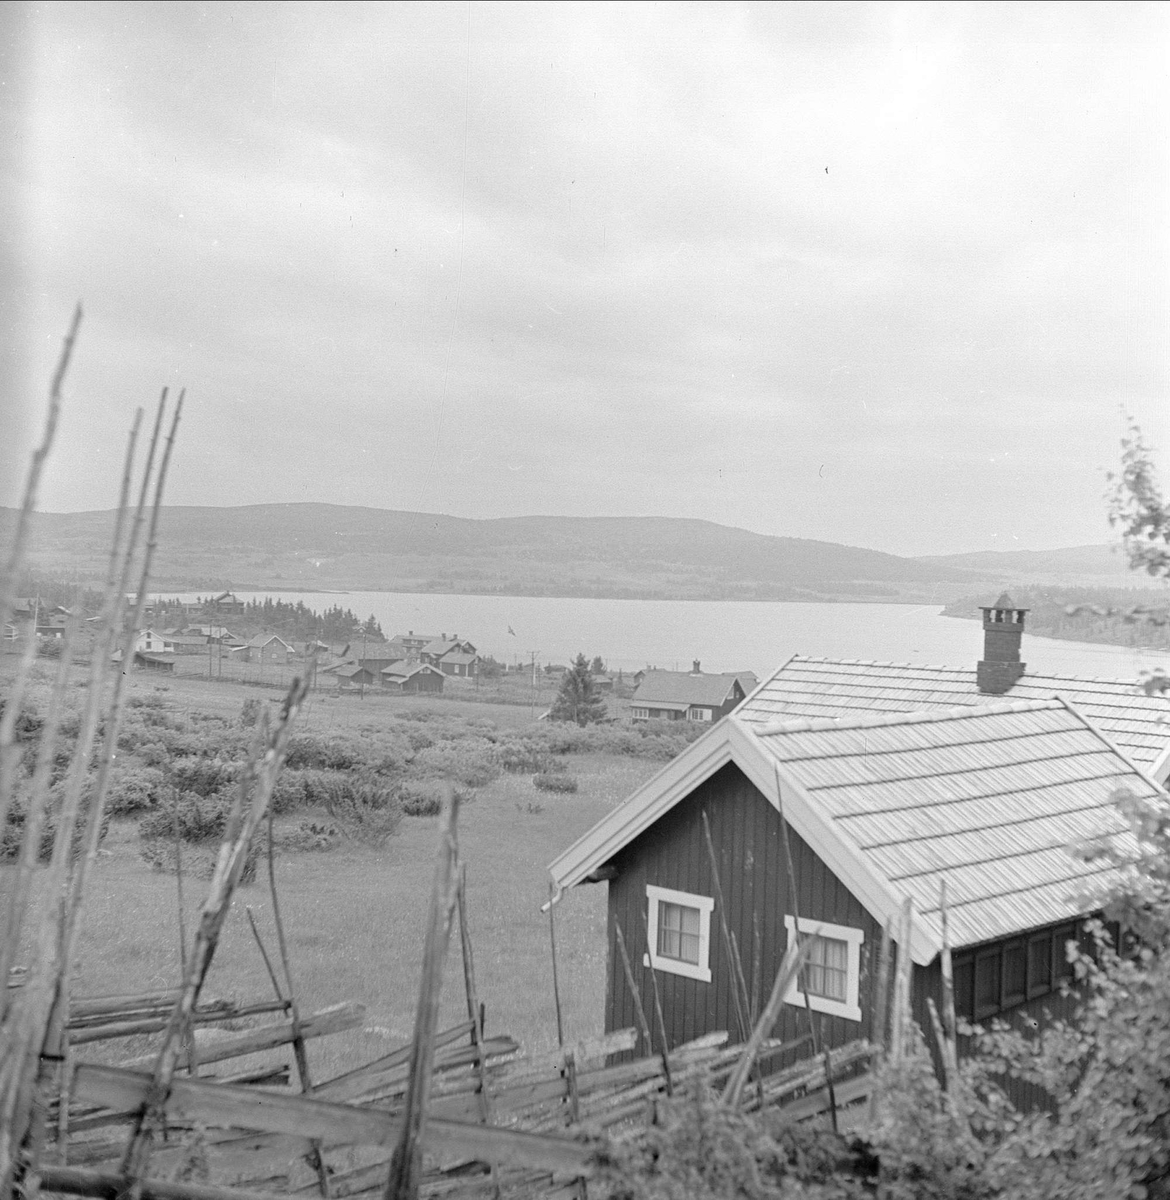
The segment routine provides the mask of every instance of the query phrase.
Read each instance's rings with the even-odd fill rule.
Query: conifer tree
[[[579,652],[572,666],[566,673],[555,701],[549,715],[550,720],[572,722],[582,726],[601,720],[606,716],[605,704],[595,689],[590,664],[583,654]]]

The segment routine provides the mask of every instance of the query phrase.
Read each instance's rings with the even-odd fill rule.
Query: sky
[[[62,336],[78,299],[86,311],[39,507],[56,512],[111,508],[132,413],[167,387],[189,389],[166,495],[169,503],[223,505],[315,501],[486,518],[534,514],[678,516],[907,554],[1045,548],[1108,541],[1103,496],[1128,411],[1142,426],[1170,480],[1168,171],[1170,6],[1138,3],[32,3],[4,5],[0,70],[0,319],[0,505],[16,502]]]

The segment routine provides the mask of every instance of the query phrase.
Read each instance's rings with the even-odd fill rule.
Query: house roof
[[[360,673],[364,673],[373,678],[374,672],[368,668],[356,663],[345,663],[328,669],[330,672],[335,674],[339,677],[346,678],[352,678]]]
[[[169,652],[161,652],[141,651],[135,650],[135,657],[148,661],[163,664],[174,664],[176,661],[176,655]]]
[[[208,638],[204,636],[190,635],[177,635],[167,634],[162,639],[166,642],[175,645],[191,645],[206,646],[208,643]]]
[[[794,656],[753,692],[735,711],[739,719],[755,723],[800,717],[852,718],[857,715],[920,711],[987,704],[989,697],[977,690],[975,669]],[[1170,698],[1146,695],[1134,682],[1028,672],[1010,689],[1009,699],[1030,700],[1064,696],[1141,768],[1163,783],[1170,772]]]
[[[477,661],[478,655],[455,650],[443,655],[441,661],[447,663],[456,664],[471,665]]]
[[[736,673],[720,674],[698,674],[655,670],[647,672],[643,677],[633,697],[636,704],[660,707],[684,707],[694,704],[717,706],[725,702],[731,692],[738,677]]]
[[[273,641],[279,641],[288,650],[293,650],[292,646],[290,645],[277,635],[273,634],[259,634],[249,639],[246,645],[250,648],[261,648]]]
[[[439,635],[427,634],[416,634],[412,632],[406,633],[396,633],[391,640],[396,642],[409,643],[428,643],[441,640]]]
[[[382,669],[380,675],[403,680],[419,673],[443,674],[431,665],[415,662],[396,662]]]
[[[433,640],[421,647],[421,653],[438,657],[444,657],[453,652],[461,651],[463,647],[471,644],[464,639],[444,639],[440,638]]]
[[[911,950],[914,961],[926,965],[941,950],[940,885],[946,879],[951,945],[973,945],[1093,911],[1096,905],[1083,894],[1117,881],[1117,868],[1077,858],[1067,849],[1072,843],[1108,835],[1122,852],[1137,852],[1134,838],[1110,797],[1121,786],[1140,797],[1168,798],[1066,700],[1052,699],[880,717],[782,722],[747,721],[736,711],[701,737],[554,861],[548,868],[559,887],[579,883],[657,821],[723,765],[734,763],[786,820],[879,922],[896,922],[905,896],[914,899],[916,918]]]

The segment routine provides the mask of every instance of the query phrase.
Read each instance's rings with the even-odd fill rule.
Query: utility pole
[[[533,719],[535,719],[536,695],[536,657],[539,652],[538,650],[529,650],[531,661],[531,684],[532,688],[531,701],[531,711]]]

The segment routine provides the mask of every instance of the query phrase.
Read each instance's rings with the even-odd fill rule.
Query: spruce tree
[[[549,720],[574,722],[581,726],[604,719],[606,712],[605,704],[595,689],[590,664],[583,654],[579,652],[572,666],[566,673],[555,701],[549,715]]]

